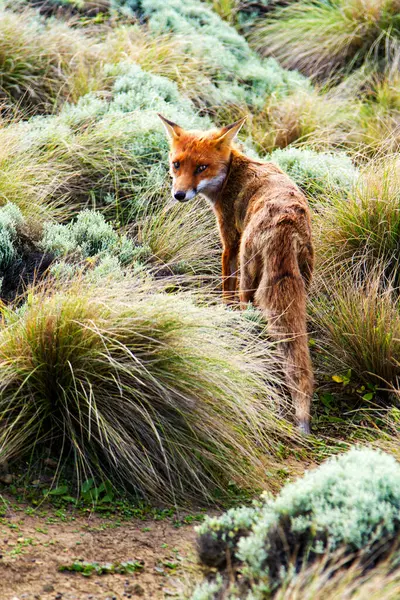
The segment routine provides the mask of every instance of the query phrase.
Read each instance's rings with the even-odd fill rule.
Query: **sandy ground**
[[[195,534],[193,525],[186,525],[176,528],[171,520],[130,520],[106,519],[94,514],[68,513],[64,511],[38,509],[35,513],[28,507],[8,503],[7,513],[0,519],[0,600],[106,600],[184,598],[200,575],[194,544]],[[131,561],[143,561],[143,569],[139,572],[127,575],[113,574],[84,576],[79,573],[59,572],[59,566],[70,564],[76,560],[104,563]]]

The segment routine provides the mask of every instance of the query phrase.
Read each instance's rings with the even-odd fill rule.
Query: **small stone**
[[[144,596],[145,591],[143,587],[141,585],[137,584],[136,583],[133,587],[132,593],[138,596]]]
[[[0,476],[0,482],[1,482],[8,485],[12,483],[14,479],[14,476],[11,474],[5,474]]]

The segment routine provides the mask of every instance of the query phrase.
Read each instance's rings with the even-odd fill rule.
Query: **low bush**
[[[62,220],[70,218],[78,208],[100,208],[110,217],[125,222],[135,220],[140,212],[163,199],[170,189],[165,185],[168,169],[168,144],[155,111],[159,111],[175,119],[179,119],[183,126],[209,125],[209,119],[197,117],[192,103],[180,95],[176,84],[163,77],[143,72],[139,67],[125,64],[109,68],[109,74],[115,79],[109,102],[89,94],[74,105],[66,105],[58,116],[36,118],[29,121],[0,129],[0,197],[16,203],[24,214],[31,213],[47,218],[52,216]]]
[[[45,223],[43,237],[40,243],[43,249],[57,257],[63,257],[67,255],[74,255],[78,260],[105,254],[114,255],[122,265],[126,264],[132,261],[135,255],[135,247],[133,241],[123,235],[118,235],[111,225],[106,222],[103,215],[95,211],[86,210],[79,213],[73,221],[66,225],[53,223]]]
[[[304,191],[307,194],[314,198],[327,198],[331,192],[344,192],[352,188],[357,179],[358,173],[357,169],[353,164],[351,158],[344,153],[339,153],[317,152],[310,149],[290,148],[280,150],[276,150],[267,158],[282,168]]]
[[[290,429],[274,417],[273,412],[277,397],[274,360],[270,344],[250,335],[251,324],[243,321],[237,313],[218,308],[199,308],[186,295],[157,293],[154,283],[126,276],[122,281],[94,286],[75,282],[62,291],[47,289],[30,294],[30,301],[17,311],[5,311],[0,335],[0,455],[4,461],[30,457],[33,448],[50,447],[63,463],[69,456],[80,478],[104,476],[120,486],[158,501],[211,500],[225,495],[229,481],[245,487],[255,487],[266,465],[273,467],[278,439],[290,439]]]
[[[272,92],[285,95],[288,91],[310,86],[308,81],[297,73],[286,71],[275,61],[271,59],[263,61],[251,50],[243,37],[210,8],[197,0],[189,0],[183,3],[178,0],[173,0],[166,3],[159,0],[125,0],[115,3],[130,14],[134,13],[142,19],[147,19],[151,30],[157,34],[171,32],[190,38],[190,48],[200,56],[207,57],[208,64],[214,66],[215,72],[214,82],[219,92],[213,102],[217,104],[247,104],[258,108]]]
[[[391,549],[400,529],[399,509],[400,505],[400,466],[392,456],[375,450],[354,448],[345,454],[330,459],[317,469],[307,472],[303,478],[286,485],[276,499],[268,497],[253,507],[232,509],[220,517],[208,517],[198,529],[200,557],[205,564],[216,566],[221,570],[229,563],[230,567],[227,582],[221,580],[216,592],[208,593],[207,585],[193,596],[197,599],[232,598],[271,598],[276,588],[292,579],[308,565],[326,553],[342,552],[341,568],[350,566],[361,552],[365,552],[362,566],[364,570],[384,559]],[[240,576],[236,581],[232,581],[232,566],[240,571]],[[329,567],[329,558],[324,566]],[[224,595],[219,594],[224,587]]]
[[[15,258],[18,252],[17,245],[17,232],[19,227],[23,224],[24,220],[20,210],[14,204],[6,204],[4,207],[0,208],[0,277],[5,268],[7,268]]]

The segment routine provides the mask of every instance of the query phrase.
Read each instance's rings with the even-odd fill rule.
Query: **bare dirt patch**
[[[146,599],[184,598],[200,574],[194,546],[195,534],[193,525],[185,525],[177,528],[170,518],[162,521],[134,519],[120,522],[118,518],[106,519],[92,513],[86,514],[40,509],[31,514],[31,509],[13,504],[8,509],[0,524],[0,600],[107,600]],[[113,574],[84,576],[79,573],[59,572],[60,566],[71,564],[77,560],[104,564],[131,561],[143,561],[143,568],[132,574]]]

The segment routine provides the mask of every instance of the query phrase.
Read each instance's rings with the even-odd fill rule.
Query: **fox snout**
[[[182,202],[183,201],[185,201],[186,197],[186,192],[182,191],[176,191],[178,192],[174,192],[174,194],[173,194],[175,199]]]
[[[181,202],[186,202],[192,199],[196,196],[197,192],[197,190],[193,188],[185,191],[186,190],[175,190],[173,186],[172,190],[172,194],[173,198]]]

